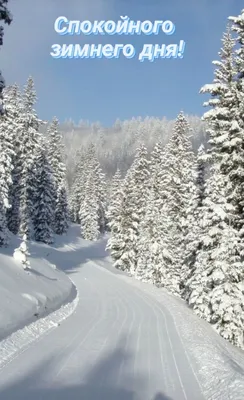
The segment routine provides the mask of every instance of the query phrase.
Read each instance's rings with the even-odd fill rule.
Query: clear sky
[[[77,122],[81,119],[93,122],[99,121],[106,125],[111,125],[118,118],[122,120],[138,116],[153,116],[173,118],[182,110],[186,113],[201,115],[204,111],[202,105],[204,98],[198,94],[201,86],[212,81],[213,77],[212,60],[216,59],[221,45],[221,38],[226,26],[228,15],[239,15],[244,5],[242,0],[41,0],[9,0],[9,6],[14,18],[13,24],[5,29],[4,44],[0,51],[0,67],[8,84],[16,83],[23,85],[30,74],[34,77],[38,98],[37,110],[41,118],[50,119],[55,115],[62,121],[70,118]],[[127,59],[122,56],[118,59],[53,59],[50,54],[52,44],[57,43],[104,43],[130,43],[134,45],[138,54],[145,43],[163,44],[176,43],[181,39],[186,42],[184,59],[158,59],[152,63],[146,60],[142,64],[136,55],[133,59]],[[54,30],[54,20],[62,14],[71,20],[117,20],[122,16],[128,15],[132,20],[172,20],[177,28],[173,36],[167,36],[162,32],[156,36],[137,35],[121,36],[59,36]]]

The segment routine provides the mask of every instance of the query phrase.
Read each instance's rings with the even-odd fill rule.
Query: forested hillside
[[[69,185],[74,174],[75,162],[75,156],[77,153],[77,149],[84,149],[88,147],[91,142],[94,145],[96,154],[107,177],[111,178],[119,167],[124,176],[133,161],[137,149],[142,141],[150,152],[159,140],[164,145],[167,143],[171,135],[174,124],[174,120],[167,120],[163,115],[162,109],[162,118],[150,117],[143,118],[139,117],[124,121],[117,120],[112,127],[107,128],[98,123],[91,123],[82,121],[77,125],[70,121],[60,124],[60,130],[64,139],[67,162],[67,174]],[[186,116],[191,126],[192,130],[190,134],[194,150],[196,152],[200,144],[207,142],[205,124],[199,116]]]
[[[170,121],[165,118],[137,118],[127,121],[117,120],[112,128],[81,122],[77,126],[70,121],[60,126],[56,117],[48,123],[40,121],[35,110],[36,97],[33,79],[29,78],[23,91],[15,84],[4,89],[4,114],[0,120],[0,246],[8,245],[8,233],[23,235],[24,241],[31,239],[50,244],[53,240],[53,233],[64,234],[67,230],[69,220],[80,225],[80,234],[86,240],[96,240],[106,233],[110,233],[107,247],[114,262],[114,267],[125,271],[139,279],[167,289],[171,293],[184,299],[199,317],[204,318],[226,339],[235,345],[244,348],[244,208],[244,10],[240,16],[230,18],[230,24],[224,34],[218,61],[214,61],[215,71],[213,82],[204,86],[200,91],[209,97],[205,104],[208,108],[203,117],[187,116],[181,109],[175,121]]]

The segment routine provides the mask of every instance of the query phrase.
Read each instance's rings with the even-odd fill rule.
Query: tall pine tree
[[[43,146],[39,150],[36,161],[38,165],[36,175],[36,189],[34,207],[34,234],[35,240],[40,241],[46,243],[53,243],[53,234],[52,225],[54,213],[55,212],[54,205],[55,186],[55,182],[53,176],[53,172],[48,160],[46,148],[43,142]]]
[[[87,178],[86,173],[86,157],[85,152],[82,148],[77,156],[77,162],[76,167],[74,173],[75,176],[72,184],[69,199],[69,210],[71,221],[75,223],[80,223],[80,211],[81,205],[84,199],[85,191],[85,183]]]
[[[36,194],[36,175],[38,163],[37,162],[39,147],[40,134],[39,133],[40,121],[37,116],[34,106],[36,101],[36,94],[33,80],[30,76],[24,89],[23,101],[24,109],[24,123],[22,135],[22,139],[20,145],[20,169],[21,167],[20,176],[20,212],[21,218],[19,230],[20,235],[26,234],[28,239],[31,237],[33,230],[33,222],[32,217],[34,214],[34,201]],[[26,230],[27,224],[29,227],[27,232]],[[24,217],[27,221],[23,220]]]
[[[186,255],[185,240],[187,233],[188,227],[185,222],[190,201],[194,187],[194,166],[195,160],[190,139],[190,126],[182,111],[178,116],[176,120],[171,138],[165,148],[163,164],[160,174],[160,197],[163,202],[165,215],[167,215],[167,228],[170,233],[168,243],[169,247],[168,252],[173,255],[173,259],[171,263],[171,269],[168,274],[170,281],[166,284],[175,292],[179,292],[180,278],[183,272],[184,260]]]
[[[7,210],[7,214],[8,228],[12,233],[17,234],[19,230],[20,222],[20,188],[21,182],[22,160],[22,141],[25,131],[25,118],[22,98],[19,87],[16,84],[5,89],[4,94],[4,100],[6,112],[5,115],[8,135],[10,139],[13,150],[13,155],[12,160],[13,166],[11,176],[12,182],[10,186],[9,195],[11,206],[11,208]]]
[[[50,166],[51,166],[54,184],[54,217],[53,226],[54,232],[58,234],[62,234],[67,231],[68,225],[68,212],[66,186],[66,167],[64,161],[64,153],[63,149],[62,138],[60,134],[58,129],[59,125],[58,119],[54,117],[49,127],[47,132],[48,138],[48,158]]]
[[[100,234],[99,217],[99,205],[97,200],[96,191],[96,177],[94,171],[89,171],[88,174],[87,179],[84,190],[84,199],[81,205],[80,212],[81,230],[81,234],[84,239],[94,241],[98,239]]]
[[[12,16],[8,9],[8,0],[0,0],[0,21],[2,21],[7,24],[10,25],[12,21]],[[2,99],[2,92],[5,86],[5,81],[2,75],[1,70],[0,72],[0,114],[4,113],[3,112]],[[3,44],[4,29],[2,25],[0,25],[0,46],[4,45]]]
[[[111,255],[114,261],[114,266],[119,269],[128,271],[134,276],[136,269],[139,256],[138,254],[139,234],[140,225],[145,217],[146,207],[146,203],[149,193],[148,189],[149,181],[149,164],[146,146],[141,144],[137,151],[134,162],[128,171],[121,189],[121,193],[118,198],[119,202],[117,209],[117,213],[114,213],[113,219],[110,223],[111,228],[111,236],[108,242],[108,247],[111,251]]]
[[[243,266],[240,254],[243,252],[243,243],[237,231],[232,225],[232,220],[234,216],[234,208],[231,204],[227,202],[226,193],[225,176],[220,172],[220,167],[216,164],[211,169],[211,175],[207,183],[206,196],[203,202],[203,217],[199,222],[201,225],[200,239],[202,244],[196,258],[194,273],[190,275],[186,282],[186,287],[188,294],[187,298],[190,305],[198,315],[214,325],[219,333],[234,344],[244,347],[243,337],[244,309],[243,287],[244,273]]]

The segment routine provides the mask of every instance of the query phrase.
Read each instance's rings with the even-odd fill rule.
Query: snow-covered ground
[[[57,309],[62,305],[73,300],[76,295],[76,290],[70,279],[64,273],[57,269],[54,264],[49,261],[47,257],[50,248],[42,244],[38,244],[34,242],[30,244],[30,270],[24,270],[19,262],[13,258],[14,249],[20,245],[20,241],[16,237],[12,236],[10,246],[4,250],[1,247],[0,258],[0,341],[11,333],[44,316]]]
[[[53,247],[35,245],[37,256],[36,261],[40,263],[40,251],[43,255],[42,263],[48,268],[48,262],[55,264],[66,272],[72,279],[79,292],[79,301],[71,303],[67,314],[71,316],[57,325],[57,311],[45,319],[35,322],[43,329],[37,330],[38,341],[33,341],[21,351],[17,352],[14,358],[0,370],[0,399],[30,400],[34,398],[49,400],[82,400],[136,400],[243,400],[244,386],[244,352],[226,342],[204,321],[195,316],[180,299],[174,297],[162,290],[135,280],[112,268],[110,259],[104,249],[107,240],[92,243],[86,242],[79,238],[78,227],[73,226],[67,237],[60,238],[58,243]],[[0,343],[0,351],[8,353],[11,349],[11,343],[8,338]],[[17,349],[16,343],[20,337],[12,336],[12,345]],[[21,336],[29,334],[26,327]],[[56,323],[54,329],[50,329],[52,321]]]

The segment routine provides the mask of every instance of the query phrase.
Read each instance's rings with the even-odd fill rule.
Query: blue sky
[[[37,110],[41,119],[50,119],[55,115],[62,121],[70,118],[77,122],[81,119],[93,122],[99,121],[106,125],[111,125],[118,118],[122,120],[138,116],[153,116],[175,118],[181,109],[188,114],[201,115],[204,111],[202,104],[205,99],[199,92],[201,86],[212,81],[213,77],[212,60],[218,58],[222,34],[225,29],[228,16],[240,14],[243,4],[242,0],[68,0],[8,0],[15,21],[5,29],[4,44],[0,52],[0,66],[8,85],[16,82],[22,86],[30,74],[34,77],[38,98]],[[158,59],[152,63],[146,60],[142,64],[136,55],[133,59],[127,59],[122,56],[118,59],[53,59],[50,54],[52,44],[57,43],[93,43],[132,43],[137,51],[137,56],[145,43],[161,44],[178,43],[182,38],[186,43],[184,59]],[[59,36],[54,30],[54,21],[61,14],[72,20],[117,20],[122,16],[128,15],[132,20],[172,20],[176,27],[175,33],[170,37],[161,32],[158,36],[137,35],[123,36]]]

